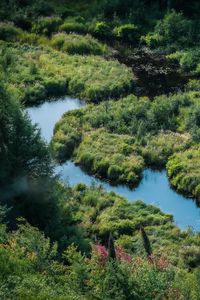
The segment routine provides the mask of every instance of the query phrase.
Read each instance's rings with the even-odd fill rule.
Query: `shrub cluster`
[[[59,30],[67,33],[73,33],[82,34],[88,32],[85,30],[85,26],[79,23],[66,22],[62,24],[59,28]]]
[[[200,154],[198,145],[183,152],[178,153],[172,156],[169,160],[167,164],[167,170],[170,181],[170,182],[174,188],[179,191],[192,197],[196,198],[199,203],[200,199],[200,177],[199,166],[200,168],[199,162]]]
[[[16,41],[19,36],[21,32],[21,30],[16,27],[15,27],[13,23],[5,23],[1,22],[0,25],[0,40],[6,41],[8,42],[12,42]]]
[[[146,145],[141,149],[145,162],[148,166],[159,168],[161,168],[165,167],[169,157],[174,153],[181,151],[189,147],[191,143],[189,134],[181,134],[173,132],[160,132],[158,135],[152,136],[146,139]]]
[[[89,100],[95,102],[111,97],[119,97],[132,89],[133,85],[134,77],[131,70],[116,61],[108,61],[98,56],[84,56],[76,55],[72,56],[47,48],[35,47],[27,45],[21,45],[14,47],[11,45],[5,49],[4,53],[1,53],[2,61],[8,55],[13,58],[8,65],[3,65],[8,75],[5,79],[9,80],[9,85],[19,90],[22,100],[32,104],[38,100],[43,100],[47,97],[68,94]]]
[[[178,61],[180,68],[181,71],[184,72],[195,75],[199,75],[200,73],[200,50],[198,47],[194,47],[194,48],[185,49],[183,50],[177,51],[167,56],[169,57],[167,58]]]
[[[123,41],[128,42],[132,44],[137,44],[137,43],[139,40],[140,36],[139,34],[138,27],[133,24],[126,24],[122,25],[115,27],[113,31],[114,35],[115,36]]]
[[[79,164],[88,171],[94,174],[107,179],[112,182],[119,183],[125,183],[133,186],[137,184],[141,178],[144,165],[142,157],[138,155],[136,149],[133,145],[134,141],[131,137],[124,135],[111,134],[102,129],[101,129],[87,133],[85,133],[82,142],[74,154],[75,162]]]
[[[63,52],[66,52],[73,55],[73,54],[86,55],[92,55],[90,54],[99,55],[108,54],[109,50],[107,46],[102,44],[92,37],[92,36],[88,35],[82,36],[83,35],[73,34],[69,34],[59,33],[52,36],[51,43],[52,47]]]
[[[154,32],[149,32],[145,37],[141,37],[141,41],[145,42],[146,45],[152,48],[161,47],[166,47],[169,49],[182,49],[182,47],[189,47],[195,44],[198,39],[195,28],[197,24],[188,19],[181,13],[174,10],[165,15],[163,19],[157,22],[155,27]]]
[[[63,123],[62,119],[57,123],[54,130],[55,135],[54,133],[53,141],[51,144],[52,149],[56,158],[60,161],[64,161],[72,156],[75,149],[80,143],[82,138],[81,129],[80,123],[77,121],[78,113],[76,115],[72,115],[68,114],[68,121],[67,123]]]
[[[62,19],[56,16],[52,16],[48,17],[42,17],[38,18],[37,22],[34,23],[32,27],[32,32],[39,34],[50,36],[52,33],[57,32],[57,31],[59,27],[62,22]]]

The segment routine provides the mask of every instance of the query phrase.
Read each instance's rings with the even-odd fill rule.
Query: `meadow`
[[[114,97],[118,98],[133,88],[134,84],[134,77],[132,71],[125,66],[120,64],[116,61],[110,60],[106,60],[99,56],[68,55],[68,54],[53,50],[49,47],[37,46],[33,46],[26,44],[20,45],[16,44],[15,47],[11,42],[10,44],[2,43],[1,59],[3,62],[3,67],[7,75],[4,79],[9,82],[10,89],[14,89],[18,92],[22,102],[31,104],[43,101],[49,97],[56,97],[68,94],[72,96],[86,99],[86,100],[98,103],[100,101],[107,98]]]

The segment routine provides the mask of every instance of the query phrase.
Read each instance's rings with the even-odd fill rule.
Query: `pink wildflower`
[[[151,254],[148,258],[149,263],[153,264],[154,266],[160,270],[163,270],[167,268],[169,264],[167,260],[163,257],[157,258],[159,257],[157,257],[153,254]]]
[[[105,264],[108,258],[108,252],[105,247],[105,246],[99,244],[99,245],[96,246],[96,248],[99,258],[99,260],[101,264]]]
[[[162,257],[158,260],[157,265],[158,269],[163,270],[167,268],[169,264],[167,260],[163,257]]]
[[[132,257],[126,253],[124,249],[123,248],[118,246],[116,249],[116,256],[119,261],[121,261],[126,262],[130,264],[132,261]]]

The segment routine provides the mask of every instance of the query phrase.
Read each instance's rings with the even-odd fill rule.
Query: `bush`
[[[92,26],[91,30],[95,36],[96,35],[97,37],[104,38],[108,38],[110,37],[112,32],[111,33],[111,29],[109,25],[104,21],[98,21],[100,22],[97,22]]]
[[[180,68],[181,71],[184,72],[196,74],[198,74],[198,66],[200,63],[200,49],[198,48],[191,48],[191,49],[179,51],[176,51],[176,52],[169,55],[167,57],[173,60],[177,60],[179,62]]]
[[[19,29],[12,24],[14,23],[0,23],[0,40],[3,40],[8,42],[12,42],[16,41],[19,36],[21,32],[20,29]]]
[[[151,32],[146,35],[147,36],[142,36],[141,39],[140,38],[142,44],[144,43],[146,45],[150,48],[154,49],[163,45],[163,39],[161,35],[157,33]]]
[[[94,167],[96,171],[97,169],[97,172],[101,177],[106,178],[108,173],[109,163],[110,162],[105,159],[101,159],[96,161],[95,160],[95,164]]]
[[[83,168],[90,172],[92,171],[93,167],[93,163],[95,158],[94,155],[88,152],[84,152],[80,154],[78,162],[80,163]]]
[[[155,30],[158,34],[163,37],[163,41],[167,44],[173,43],[178,44],[183,46],[190,43],[191,39],[191,21],[184,18],[183,14],[172,11],[172,12],[165,15],[164,19],[157,24]]]
[[[24,92],[23,101],[26,101],[33,104],[34,103],[38,101],[43,100],[47,97],[46,91],[44,86],[38,83],[35,83],[35,84],[26,88],[25,88]]]
[[[51,148],[56,158],[61,162],[72,157],[75,148],[80,144],[82,136],[81,135],[81,131],[79,122],[77,122],[77,119],[72,116],[68,116],[68,123],[66,124],[61,120],[60,122],[56,124],[56,126],[54,130],[54,136],[51,144]]]
[[[23,44],[27,43],[28,44],[37,46],[37,45],[41,44],[45,45],[46,43],[46,46],[49,42],[47,38],[46,37],[42,37],[34,33],[24,32],[25,31],[21,32],[17,39],[17,41],[18,41]]]
[[[44,85],[46,90],[47,96],[50,97],[53,95],[55,96],[59,96],[62,95],[67,94],[67,81],[64,79],[62,79],[50,78],[45,81],[44,80]]]
[[[122,175],[123,171],[121,167],[115,165],[111,165],[108,170],[108,177],[110,180],[114,180],[115,181]]]
[[[192,134],[193,140],[197,143],[199,143],[200,141],[200,106],[198,102],[197,104],[193,105],[190,109],[187,116],[186,121],[186,127],[190,132]]]
[[[199,190],[200,184],[200,177],[199,173],[200,167],[199,160],[200,154],[198,145],[185,151],[174,155],[170,158],[167,164],[167,170],[170,181],[172,185],[176,190],[186,194],[189,196],[196,198],[198,203],[200,200],[200,188]]]
[[[29,0],[28,1],[30,6],[28,8],[30,11],[31,15],[36,16],[50,16],[55,13],[55,9],[51,3],[44,0],[39,0],[36,2],[31,3],[31,6]],[[27,0],[25,0],[26,3]]]
[[[51,44],[55,49],[72,54],[89,55],[87,54],[101,55],[107,53],[108,53],[108,48],[89,35],[84,36],[73,34],[68,35],[63,33],[59,33],[59,34],[54,35],[51,40]]]
[[[116,37],[121,39],[126,42],[134,43],[134,44],[138,42],[139,40],[139,34],[137,26],[136,26],[133,24],[125,24],[114,28],[113,32]]]
[[[185,149],[189,146],[189,135],[185,134],[181,135],[181,134],[169,132],[167,133],[162,132],[157,135],[148,138],[146,147],[142,147],[142,154],[144,158],[147,165],[150,166],[158,168],[163,168],[167,162],[168,159],[173,153],[178,152]]]
[[[80,34],[87,33],[88,30],[86,25],[77,21],[69,20],[67,21],[65,21],[59,28],[60,31],[63,31],[67,33],[76,33]]]
[[[200,80],[196,79],[190,79],[187,84],[186,87],[187,90],[192,91],[200,91]]]
[[[100,129],[95,131],[89,132],[83,138],[82,142],[76,150],[74,154],[75,162],[83,166],[89,171],[94,174],[102,177],[111,181],[119,183],[127,183],[133,186],[138,183],[139,179],[142,177],[142,173],[144,165],[142,157],[134,153],[134,146],[130,146],[132,150],[130,151],[128,155],[124,155],[123,148],[131,144],[132,139],[128,136],[122,135],[111,134],[102,129]]]
[[[162,20],[158,21],[155,27],[154,32],[150,33],[149,33],[144,37],[142,37],[142,41],[143,41],[149,46],[153,47],[153,48],[161,46],[161,47],[166,46],[170,49],[178,49],[182,47],[184,47],[191,46],[194,42],[192,22],[191,20],[185,18],[182,13],[178,13],[174,11],[170,11],[172,12],[166,14]]]
[[[21,44],[26,44],[36,46],[40,46],[38,47],[45,46],[49,46],[50,42],[48,37],[42,36],[38,34],[30,32],[25,31],[21,31],[18,37],[17,38],[17,42],[19,42]]]
[[[54,32],[55,32],[58,30],[59,26],[62,22],[61,18],[54,16],[50,16],[52,17],[42,17],[38,18],[38,20],[33,24],[32,29],[33,32],[39,34],[43,34],[49,36]]]

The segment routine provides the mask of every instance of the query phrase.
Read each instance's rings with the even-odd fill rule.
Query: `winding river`
[[[56,167],[56,173],[59,174],[60,178],[68,183],[72,186],[80,182],[89,185],[94,184],[103,186],[106,191],[112,191],[127,198],[129,201],[142,200],[148,204],[152,204],[159,207],[162,211],[173,215],[175,224],[179,226],[182,229],[186,229],[191,226],[196,231],[200,231],[200,208],[197,207],[195,201],[187,198],[177,193],[170,187],[166,173],[166,171],[153,171],[149,169],[146,169],[142,180],[137,188],[133,190],[124,185],[113,186],[107,183],[85,173],[79,166],[75,166],[72,161],[69,161],[64,164]],[[27,108],[28,113],[34,125],[36,122],[41,129],[41,134],[48,143],[53,135],[53,129],[55,124],[61,117],[64,112],[83,107],[85,103],[77,99],[73,99],[69,97],[64,98],[53,102],[45,102],[38,106]]]

